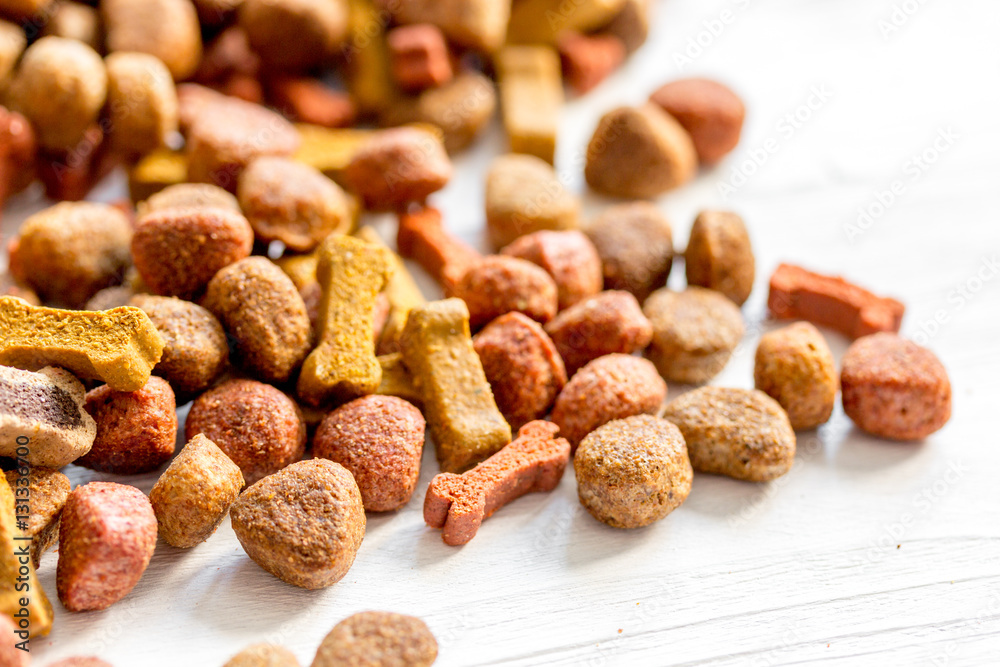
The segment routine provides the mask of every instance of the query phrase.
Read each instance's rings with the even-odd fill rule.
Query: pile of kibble
[[[128,595],[153,559],[158,537],[181,549],[209,540],[227,514],[247,556],[283,582],[311,589],[333,585],[346,575],[364,538],[367,512],[392,512],[406,505],[415,493],[427,430],[440,467],[424,496],[424,519],[450,546],[468,543],[488,516],[524,493],[554,490],[572,457],[580,502],[597,520],[624,530],[660,521],[688,498],[694,470],[759,483],[786,474],[794,462],[797,430],[813,429],[829,420],[839,390],[847,415],[869,434],[916,441],[939,429],[950,417],[951,391],[946,372],[933,353],[898,336],[904,305],[837,278],[783,263],[770,278],[768,308],[774,319],[801,321],[763,335],[756,352],[755,390],[700,386],[665,404],[668,383],[704,386],[724,368],[746,332],[740,308],[753,290],[756,271],[750,235],[739,214],[710,210],[698,214],[683,252],[674,249],[672,226],[650,199],[683,185],[739,143],[745,107],[736,93],[714,80],[688,79],[665,83],[641,106],[612,109],[599,120],[586,152],[584,175],[591,190],[624,200],[585,222],[578,196],[565,188],[552,167],[564,95],[593,89],[647,39],[650,0],[108,0],[98,3],[0,0],[0,137],[0,204],[40,179],[55,205],[29,217],[7,244],[9,267],[0,299],[0,456],[8,458],[0,492],[0,632],[45,636],[52,627],[52,608],[33,576],[44,552],[59,544],[55,593],[68,611],[105,609]],[[365,612],[343,620],[322,642],[312,665],[431,665],[438,644],[422,620],[384,612]],[[498,110],[510,147],[485,174],[485,219],[494,254],[483,254],[449,233],[444,217],[429,201],[452,177],[451,155],[472,143]],[[59,468],[72,464],[117,475],[162,471],[149,496],[127,484],[97,481],[74,488]],[[128,173],[131,200],[112,205],[78,201],[119,165]],[[299,665],[283,647],[256,644],[227,666]],[[390,244],[362,224],[365,212],[393,212],[399,225]],[[427,302],[402,258],[437,280],[447,299]],[[855,339],[838,368],[816,324]],[[31,578],[30,622],[19,621],[18,568]],[[665,287],[675,259],[682,259],[688,287],[680,292]],[[0,664],[27,665],[28,654],[3,641]],[[176,453],[177,406],[190,402],[182,449]],[[14,545],[27,542],[31,564],[17,563]],[[75,658],[58,665],[107,665],[97,658]]]

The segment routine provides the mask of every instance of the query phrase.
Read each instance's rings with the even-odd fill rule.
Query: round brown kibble
[[[283,69],[303,69],[322,64],[332,53],[347,33],[348,8],[344,0],[245,0],[239,10],[239,24],[246,32],[250,45],[266,64]]]
[[[671,271],[674,251],[671,225],[655,205],[640,201],[608,207],[598,216],[585,231],[597,250],[601,260],[605,289],[630,291],[641,304],[656,289],[665,285]]]
[[[327,587],[342,579],[352,565],[365,533],[366,519],[359,489],[350,472],[340,465],[324,458],[298,462],[255,483],[242,493],[231,509],[232,527],[245,551],[261,567],[283,581],[303,588],[312,589]]]
[[[94,7],[78,2],[59,2],[54,4],[51,10],[47,15],[48,20],[42,28],[43,36],[57,36],[76,40],[85,43],[96,51],[102,51],[104,38],[99,11]]]
[[[895,440],[920,440],[940,429],[950,419],[952,398],[950,381],[946,370],[935,354],[926,348],[891,333],[878,333],[857,339],[849,348],[842,359],[841,382],[842,400],[845,413],[862,429],[874,435]]]
[[[739,306],[745,302],[752,290],[755,274],[755,261],[748,232],[742,219],[735,213],[719,211],[706,211],[699,214],[693,225],[685,253],[685,266],[688,285],[699,286],[719,291]]]
[[[223,327],[208,310],[196,304],[172,297],[164,297],[149,295],[134,295],[127,304],[142,309],[154,324],[165,342],[161,358],[152,371],[167,380],[178,395],[178,403],[182,404],[209,387],[222,373],[228,365],[229,348]]]
[[[577,228],[580,209],[580,203],[578,197],[566,189],[551,165],[536,156],[523,154],[508,154],[500,156],[494,160],[487,175],[485,199],[487,234],[494,248],[500,248],[511,243],[521,236],[542,230],[564,230]]]
[[[612,354],[593,360],[573,375],[557,399],[550,419],[560,427],[560,435],[568,440],[574,449],[587,434],[610,421],[640,414],[655,414],[660,410],[667,393],[666,384],[649,361],[625,354]]]
[[[443,146],[436,136],[426,131],[413,128],[402,127],[380,131],[371,139],[365,142],[352,159],[345,172],[345,178],[352,190],[361,197],[366,208],[374,211],[399,210],[412,202],[421,203],[432,193],[444,187],[451,178],[452,166]]]
[[[787,413],[792,427],[797,430],[812,429],[828,421],[832,413],[838,388],[838,378],[832,353],[824,337],[815,326],[806,322],[799,322],[763,335],[757,347],[754,372],[755,387],[775,399]]]
[[[595,518],[613,527],[626,529],[641,527],[662,519],[684,502],[690,492],[693,474],[684,439],[676,425],[658,417],[647,415],[638,415],[608,422],[584,437],[573,458],[580,502]]]
[[[104,204],[84,202],[62,202],[31,216],[21,225],[16,253],[17,264],[26,268],[24,277],[28,283],[43,299],[73,307],[81,307],[101,289],[120,283],[130,263],[129,246],[132,240],[132,228],[126,216],[117,208]]]
[[[593,243],[581,231],[547,231],[543,230],[522,236],[502,249],[500,254],[520,258],[539,266],[552,276],[557,288],[559,310],[563,310],[601,291],[603,285],[602,262]]]
[[[353,224],[346,197],[340,187],[313,167],[283,157],[262,157],[252,162],[241,174],[238,187],[239,202],[259,241],[281,241],[291,250],[305,252],[314,249],[327,235],[348,233]]]
[[[219,187],[214,185],[203,183],[181,183],[169,186],[151,196],[146,200],[138,204],[137,211],[137,216],[141,218],[152,212],[172,208],[218,208],[230,210],[236,213],[243,213],[235,196]]]
[[[547,322],[555,316],[558,308],[558,294],[554,281],[543,269],[525,260],[499,255],[491,255],[483,258],[465,272],[450,288],[450,295],[466,301],[470,314],[470,327],[475,330],[507,312],[520,312],[539,322]]]
[[[438,649],[436,640],[424,622],[419,618],[395,613],[376,611],[368,611],[355,614],[338,623],[322,641],[311,667],[340,667],[346,665],[378,665],[384,667],[429,667],[436,660]]]
[[[286,648],[275,645],[262,643],[249,646],[226,662],[222,667],[300,667],[300,664],[294,654]]]
[[[152,376],[143,388],[132,392],[115,391],[105,384],[87,393],[85,408],[97,423],[97,434],[90,452],[74,462],[78,465],[99,471],[120,474],[138,474],[155,470],[174,455],[177,427],[176,403],[174,394],[168,383],[160,377]]]
[[[108,80],[108,95],[107,104],[110,142],[115,148],[131,155],[142,155],[167,144],[170,135],[178,129],[178,104],[173,80],[165,65],[154,56],[142,53],[117,52],[107,56],[106,61]]]
[[[192,208],[159,209],[138,219],[132,243],[133,260],[140,276],[148,288],[155,294],[191,299],[199,295],[215,274],[224,267],[249,256],[253,243],[253,232],[247,220],[240,214],[221,208]]]
[[[417,483],[424,440],[425,421],[420,411],[407,401],[389,396],[370,395],[351,401],[328,414],[318,428],[313,441],[313,453],[315,457],[329,459],[344,466],[354,477],[358,485],[365,510],[379,512],[396,510],[408,503]]]
[[[736,147],[739,142],[745,115],[744,103],[731,89],[715,81],[697,78],[673,81],[664,85],[651,95],[650,100],[673,116],[691,136],[700,161],[709,165],[715,164]]]
[[[100,6],[106,29],[106,41],[109,52],[138,52],[151,54],[163,62],[177,81],[185,79],[194,73],[201,59],[202,51],[201,31],[194,5],[190,0],[102,0]]]
[[[474,348],[479,357],[499,409],[514,431],[530,421],[544,417],[567,381],[567,374],[562,360],[554,344],[541,326],[521,313],[509,313],[496,318],[474,337]]]
[[[193,403],[185,423],[185,439],[190,440],[200,433],[213,442],[240,467],[247,484],[251,484],[301,459],[305,451],[306,427],[300,411],[294,401],[273,386],[252,380],[234,379],[225,382],[201,395]]]
[[[30,46],[25,52],[8,91],[11,109],[20,112],[30,120],[37,134],[40,145],[51,150],[66,150],[75,147],[83,138],[85,133],[96,121],[107,95],[107,73],[103,60],[92,48],[78,41],[57,37],[43,37]]]
[[[546,330],[555,344],[570,376],[590,361],[602,356],[615,353],[629,354],[644,349],[652,339],[652,327],[633,295],[622,291],[606,291],[580,302],[561,313],[546,325]]]
[[[268,382],[286,382],[310,352],[312,331],[305,303],[289,277],[268,258],[255,256],[241,260],[220,270],[210,281],[202,304],[217,317],[235,342],[236,353],[240,363]]]
[[[665,410],[663,417],[677,425],[684,437],[692,466],[696,471],[723,475],[747,481],[768,481],[787,473],[793,465],[796,447],[796,438],[787,415],[778,403],[760,390],[714,387],[699,388],[688,392],[670,402]]]
[[[680,293],[664,288],[652,294],[645,303],[643,310],[652,325],[653,335],[647,354],[665,379],[680,383],[695,384],[707,382],[724,368],[745,332],[740,309],[720,293],[699,287],[690,287]]]

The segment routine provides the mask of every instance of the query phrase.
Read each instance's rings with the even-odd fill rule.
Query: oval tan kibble
[[[422,620],[412,616],[380,611],[367,611],[352,615],[338,623],[322,641],[311,667],[340,667],[348,665],[376,665],[384,667],[429,667],[436,660],[438,649],[436,639]]]
[[[703,211],[697,217],[691,230],[685,254],[685,266],[688,285],[705,287],[721,292],[737,305],[742,305],[747,299],[752,290],[755,274],[755,260],[749,236],[742,218],[735,213],[723,211]]]
[[[713,387],[695,388],[667,404],[663,417],[677,425],[684,437],[693,468],[700,472],[719,474],[747,481],[768,481],[787,473],[793,465],[796,447],[796,438],[787,415],[777,402],[759,390]]]
[[[109,136],[112,146],[132,156],[143,155],[166,144],[170,135],[178,129],[178,104],[173,80],[167,67],[155,56],[143,53],[116,52],[105,59],[108,77],[108,97],[107,101]]]
[[[313,459],[294,464],[255,483],[241,495],[231,509],[233,530],[247,554],[264,569],[285,582],[308,589],[328,587],[343,578],[352,565],[365,533],[366,520],[360,492],[351,474],[342,465],[323,459]]]
[[[200,61],[202,53],[201,33],[195,8],[191,0],[102,0],[100,5],[107,33],[106,39],[108,52],[126,51],[147,53],[156,56],[166,65],[175,80],[183,80],[193,74]]]
[[[487,174],[485,200],[487,233],[492,245],[498,249],[511,243],[517,238],[541,230],[564,230],[577,228],[580,208],[579,199],[564,187],[552,166],[543,160],[532,155],[516,154],[501,155],[493,161]]]
[[[756,351],[754,375],[756,388],[774,398],[786,411],[793,428],[797,430],[814,428],[826,422],[831,416],[838,388],[838,378],[832,353],[823,336],[817,328],[808,322],[799,322],[763,335]]]

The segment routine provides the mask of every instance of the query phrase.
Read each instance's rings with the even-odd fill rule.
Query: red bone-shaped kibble
[[[567,440],[554,437],[559,428],[551,422],[536,420],[522,426],[515,440],[474,468],[462,474],[440,473],[433,478],[426,495],[424,505],[424,519],[428,526],[442,529],[442,540],[449,545],[456,546],[466,544],[475,536],[482,521],[507,503],[529,492],[551,491],[558,485],[569,459],[570,446]]]

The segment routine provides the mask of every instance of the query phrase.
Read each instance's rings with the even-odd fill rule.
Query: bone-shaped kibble
[[[379,355],[391,354],[399,351],[399,338],[405,325],[410,309],[427,303],[419,287],[399,256],[392,252],[373,228],[366,226],[358,230],[356,234],[359,238],[385,248],[393,269],[392,275],[388,280],[382,293],[387,297],[390,309],[377,348]]]
[[[501,507],[526,493],[551,491],[558,485],[567,464],[571,448],[567,440],[554,437],[559,428],[551,422],[536,420],[523,426],[514,441],[471,470],[461,475],[442,473],[435,476],[429,485],[424,504],[424,520],[429,527],[442,528],[442,538],[446,544],[454,546],[465,544],[474,537],[482,521]]]
[[[317,278],[323,292],[319,317],[319,343],[303,364],[297,387],[298,396],[307,403],[316,406],[335,400],[342,401],[373,393],[378,389],[381,379],[381,367],[375,356],[373,315],[376,297],[392,273],[384,248],[347,236],[331,236],[320,246]]]
[[[121,307],[106,311],[73,311],[33,306],[16,297],[1,297],[0,302],[0,364],[30,370],[37,370],[46,366],[63,367],[82,379],[100,379],[116,391],[135,391],[143,387],[149,379],[152,368],[159,362],[165,343],[144,311],[134,307]]]

